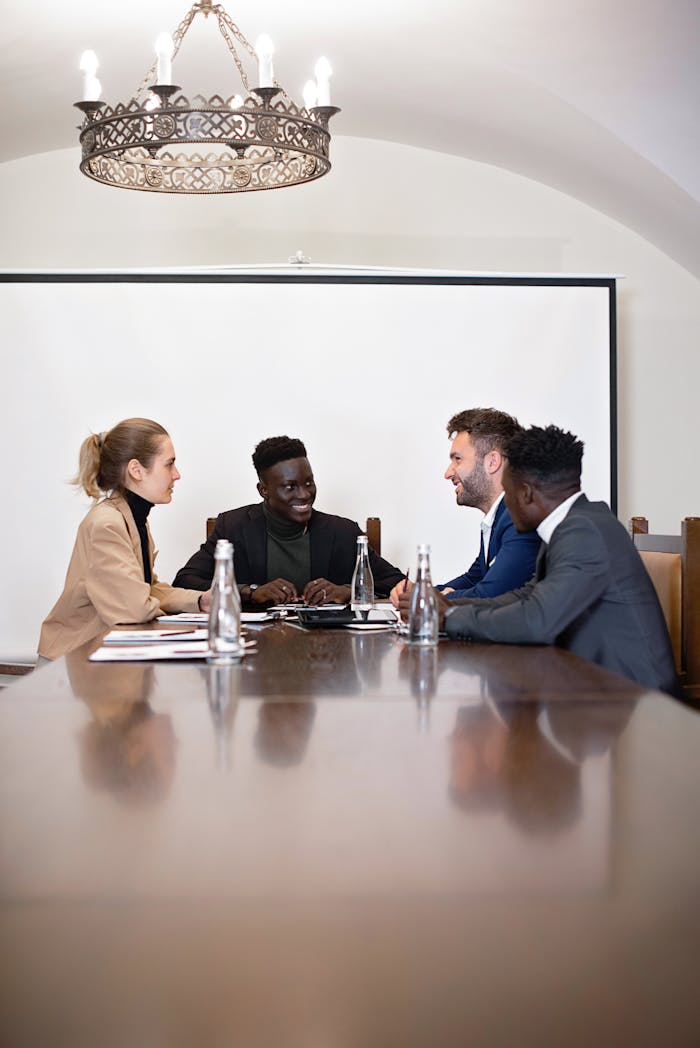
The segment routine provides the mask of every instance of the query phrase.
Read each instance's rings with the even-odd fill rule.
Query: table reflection
[[[582,767],[587,758],[605,756],[624,730],[637,703],[621,702],[611,707],[594,704],[533,703],[529,704],[488,701],[475,706],[463,707],[458,710],[454,729],[449,739],[449,796],[455,806],[466,812],[501,811],[519,829],[528,834],[557,833],[572,827],[584,814]],[[596,820],[601,813],[588,810],[587,814]]]
[[[81,884],[103,884],[102,892],[140,898],[153,893],[248,897],[303,896],[376,898],[395,893],[479,895],[511,891],[573,893],[609,886],[617,767],[612,752],[633,713],[640,690],[569,655],[548,649],[501,649],[458,643],[423,649],[410,647],[395,635],[302,631],[283,624],[259,632],[258,654],[229,667],[200,663],[89,664],[84,649],[32,676],[19,687],[42,704],[40,718],[24,703],[11,703],[6,712],[23,744],[41,750],[47,772],[34,794],[40,832],[12,814],[9,855],[25,855],[28,836],[35,851],[49,854],[54,827],[61,826],[61,890],[76,892]],[[33,891],[44,891],[48,865],[35,862]],[[135,802],[150,802],[150,810],[136,817],[117,810]],[[149,862],[134,869],[129,858],[140,849]],[[12,863],[12,884],[26,875]],[[608,701],[600,701],[601,686],[610,688]]]
[[[129,805],[147,805],[161,803],[169,793],[174,778],[177,744],[171,716],[166,713],[155,712],[149,703],[154,683],[153,667],[136,664],[115,666],[107,679],[96,667],[74,653],[66,658],[68,676],[76,696],[83,700],[91,713],[91,720],[79,733],[80,767],[86,785],[97,791],[105,791],[121,803]]]
[[[255,735],[255,750],[262,761],[277,767],[289,767],[297,765],[302,762],[307,748],[313,725],[316,712],[315,702],[264,702],[259,706],[257,729]]]
[[[208,665],[203,672],[206,679],[207,698],[215,734],[217,767],[221,770],[230,770],[232,765],[231,752],[231,739],[240,693],[241,663],[226,665]]]

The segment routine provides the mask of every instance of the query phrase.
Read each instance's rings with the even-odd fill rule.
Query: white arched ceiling
[[[374,0],[332,4],[322,0],[232,0],[223,6],[252,41],[265,30],[276,45],[275,70],[279,82],[297,99],[319,53],[327,54],[334,68],[333,101],[344,110],[334,121],[334,133],[417,145],[501,166],[568,193],[635,230],[697,276],[700,272],[700,134],[697,113],[700,100],[700,0]],[[126,102],[152,63],[152,43],[159,30],[174,29],[189,7],[187,0],[124,0],[96,3],[92,0],[35,0],[30,4],[5,5],[0,70],[0,162],[77,143],[78,113],[70,105],[80,97],[79,55],[88,46],[98,52],[104,99]],[[234,68],[212,21],[197,17],[174,66],[176,80],[188,94],[238,91]]]

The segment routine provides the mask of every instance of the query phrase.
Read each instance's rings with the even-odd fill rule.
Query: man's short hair
[[[485,455],[489,450],[497,449],[505,453],[508,441],[522,429],[516,418],[504,412],[491,408],[473,408],[455,414],[447,424],[447,433],[452,439],[458,432],[468,432],[478,453]]]
[[[506,451],[510,470],[545,492],[553,494],[565,489],[580,486],[581,469],[584,444],[576,436],[553,425],[544,428],[533,426],[514,435],[509,442]]]
[[[264,439],[258,443],[252,456],[253,465],[259,477],[268,469],[280,462],[291,459],[307,457],[306,447],[301,440],[283,435]]]

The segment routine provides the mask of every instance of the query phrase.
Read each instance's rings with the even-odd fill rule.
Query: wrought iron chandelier
[[[317,179],[330,171],[329,148],[330,144],[329,119],[340,110],[330,104],[329,86],[330,66],[324,58],[316,64],[316,82],[310,80],[304,89],[304,106],[296,106],[273,77],[272,42],[261,36],[255,49],[221,6],[210,0],[197,0],[171,37],[163,33],[156,42],[157,59],[129,102],[111,107],[98,99],[102,89],[96,78],[97,62],[94,52],[86,51],[81,60],[83,75],[83,100],[74,104],[85,114],[79,136],[82,152],[80,170],[89,177],[110,186],[154,192],[194,194],[236,193],[297,185]],[[237,67],[246,97],[196,96],[190,101],[172,81],[172,63],[196,14],[213,15]],[[258,86],[252,88],[235,43],[258,63]]]

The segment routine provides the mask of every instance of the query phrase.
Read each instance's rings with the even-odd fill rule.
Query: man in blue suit
[[[446,427],[452,441],[449,465],[444,477],[454,485],[457,505],[479,508],[483,514],[479,554],[466,572],[437,587],[450,600],[479,597],[495,597],[520,586],[532,578],[541,542],[537,533],[517,533],[503,498],[502,475],[505,462],[505,448],[509,439],[521,430],[516,418],[492,408],[476,408],[463,411],[453,416]],[[392,602],[398,607],[405,587],[402,582],[391,591]]]

